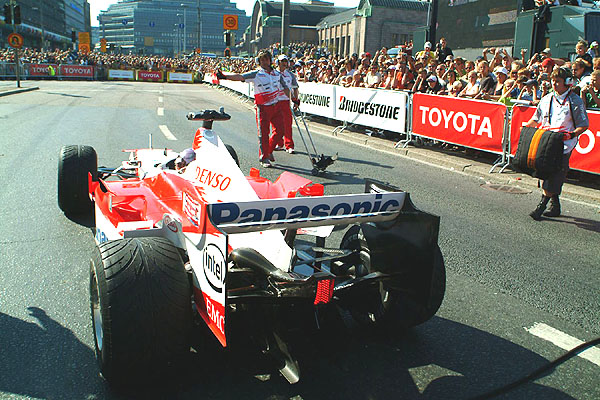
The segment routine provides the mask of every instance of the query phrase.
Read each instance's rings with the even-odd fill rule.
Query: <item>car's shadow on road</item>
[[[359,328],[350,329],[337,322],[319,332],[313,329],[296,330],[291,341],[292,351],[300,362],[301,376],[299,384],[291,385],[279,374],[273,363],[249,342],[241,341],[227,349],[220,348],[212,338],[198,341],[182,373],[151,394],[159,398],[264,399],[431,399],[467,399],[512,382],[545,364],[547,360],[529,350],[486,332],[446,319],[435,317],[427,323],[403,333],[378,334]],[[505,399],[570,399],[571,397],[555,389],[534,383],[529,383],[509,393]],[[145,393],[140,397],[146,397],[151,393]]]

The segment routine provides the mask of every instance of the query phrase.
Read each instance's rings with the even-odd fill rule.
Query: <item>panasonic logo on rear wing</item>
[[[405,192],[374,193],[335,196],[307,197],[287,199],[274,199],[245,202],[216,203],[208,205],[208,210],[212,223],[220,229],[227,233],[239,233],[261,231],[271,229],[283,229],[354,223],[358,218],[362,222],[369,221],[376,222],[392,220],[397,216],[403,206],[406,194]]]

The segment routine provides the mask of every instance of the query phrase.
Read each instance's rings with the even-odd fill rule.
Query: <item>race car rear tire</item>
[[[438,246],[436,244],[433,262],[429,294],[425,300],[418,298],[415,293],[393,288],[403,285],[390,285],[384,282],[377,283],[376,288],[370,291],[367,297],[358,302],[354,302],[349,309],[355,321],[362,325],[371,326],[381,326],[403,328],[410,328],[425,322],[434,316],[440,307],[444,298],[446,277],[443,256]],[[346,232],[340,244],[340,248],[347,249],[359,250],[352,261],[353,265],[348,272],[357,277],[367,275],[375,270],[371,264],[370,251],[360,226],[354,225]],[[394,279],[403,280],[402,276]]]
[[[93,202],[89,199],[88,182],[88,173],[92,173],[92,179],[97,181],[97,154],[93,147],[81,145],[68,145],[61,148],[58,164],[58,205],[63,212],[68,215],[74,215],[91,214],[93,207]]]
[[[179,251],[171,242],[163,238],[137,238],[105,242],[95,248],[90,267],[90,301],[94,333],[96,357],[102,374],[108,382],[116,387],[144,384],[159,376],[167,367],[189,351],[191,320],[191,287]]]
[[[239,159],[237,154],[233,146],[226,144],[225,146],[229,153],[236,163],[239,169],[240,166]]]

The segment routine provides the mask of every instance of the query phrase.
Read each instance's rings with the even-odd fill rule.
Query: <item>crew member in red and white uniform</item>
[[[282,75],[276,69],[272,68],[272,58],[271,53],[267,50],[261,50],[257,57],[260,68],[256,70],[242,74],[225,74],[219,70],[216,74],[217,79],[227,79],[235,81],[246,81],[253,84],[259,141],[259,160],[262,166],[266,168],[271,167],[271,162],[275,161],[272,152],[274,143],[278,142],[285,131],[283,124],[283,116],[280,110],[278,103],[284,94],[289,95],[289,90]],[[269,138],[271,123],[275,127],[273,137]]]
[[[283,122],[284,128],[283,139],[279,139],[279,141],[274,143],[274,150],[283,150],[285,144],[285,150],[292,155],[294,152],[294,143],[292,137],[292,115],[290,107],[290,97],[284,93],[280,97],[278,105],[283,116]],[[294,103],[294,109],[297,110],[300,102],[298,98],[298,85],[296,77],[289,69],[289,59],[284,53],[277,58],[278,64],[278,70],[283,77],[290,92],[292,102]],[[276,127],[273,125],[274,137],[280,137]]]

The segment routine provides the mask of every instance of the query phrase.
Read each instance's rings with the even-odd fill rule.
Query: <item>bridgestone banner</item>
[[[588,130],[579,136],[578,143],[573,152],[569,161],[569,165],[571,169],[598,174],[600,174],[600,112],[594,111],[588,111],[588,116],[590,125]],[[536,107],[514,106],[512,112],[510,139],[511,143],[510,150],[510,154],[514,155],[516,152],[520,135],[521,127],[529,121],[535,112]]]
[[[413,94],[412,127],[413,134],[450,143],[498,154],[503,152],[502,144],[506,112],[506,108],[503,104],[483,101],[424,94]]]
[[[408,98],[408,94],[404,92],[397,92],[385,90],[354,88],[345,88],[339,86],[335,88],[335,119],[361,125],[373,127],[400,133],[406,132],[406,106]]]
[[[193,77],[192,73],[167,72],[167,81],[170,82],[193,83]]]
[[[329,118],[335,118],[335,91],[336,87],[334,85],[313,83],[299,82],[299,88],[300,110],[306,113],[317,115]]]
[[[110,69],[108,72],[108,79],[111,80],[135,80],[134,70],[116,70]]]
[[[148,71],[138,70],[137,73],[137,80],[140,81],[146,81],[163,82],[164,80],[164,76],[162,71]]]
[[[94,66],[78,65],[60,65],[59,75],[66,77],[94,78]]]

